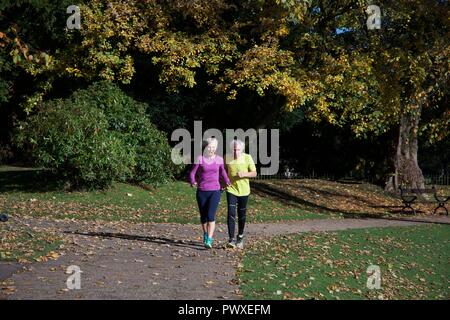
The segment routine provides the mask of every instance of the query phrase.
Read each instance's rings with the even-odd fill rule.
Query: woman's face
[[[207,151],[208,156],[213,156],[215,153],[217,149],[217,143],[213,142],[209,143],[206,149],[206,153]]]
[[[233,146],[233,154],[234,158],[238,158],[242,153],[242,148],[240,144],[236,143]]]

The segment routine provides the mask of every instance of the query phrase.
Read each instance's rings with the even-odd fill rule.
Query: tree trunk
[[[397,147],[394,161],[395,173],[388,178],[385,189],[387,191],[394,192],[398,192],[399,185],[400,186],[411,188],[424,188],[424,178],[421,170],[419,166],[417,157],[418,153],[418,130],[421,112],[421,106],[412,106],[410,111],[402,114],[400,122]]]

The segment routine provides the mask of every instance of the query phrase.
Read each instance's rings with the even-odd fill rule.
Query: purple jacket
[[[198,189],[202,191],[213,191],[221,189],[219,178],[221,178],[227,185],[231,184],[225,169],[224,164],[223,158],[217,155],[216,155],[214,159],[209,159],[202,156],[199,156],[191,171],[189,177],[191,185],[192,184],[198,183]]]

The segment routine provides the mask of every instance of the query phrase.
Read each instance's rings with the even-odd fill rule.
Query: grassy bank
[[[246,252],[239,273],[240,287],[245,299],[450,299],[450,270],[448,266],[450,259],[450,226],[436,225],[428,226],[365,229],[331,232],[309,233],[277,237],[268,241],[256,243]],[[381,289],[367,289],[368,274],[367,270],[372,264],[380,267]]]

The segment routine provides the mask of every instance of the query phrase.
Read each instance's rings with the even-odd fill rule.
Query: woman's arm
[[[222,162],[219,166],[219,174],[220,176],[223,180],[227,186],[231,184],[231,182],[226,171],[223,163]]]
[[[195,186],[197,183],[196,178],[196,174],[199,167],[199,163],[194,163],[194,164],[190,172],[189,177],[190,182],[191,186]]]

